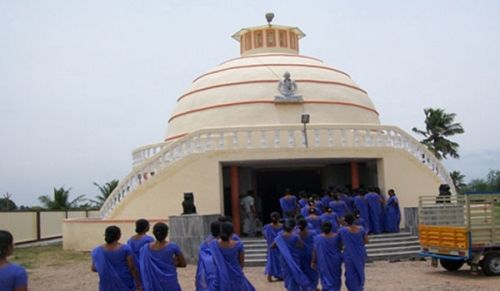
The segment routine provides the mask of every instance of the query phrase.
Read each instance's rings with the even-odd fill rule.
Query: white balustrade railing
[[[177,161],[193,154],[198,154],[211,151],[246,149],[246,150],[287,149],[302,148],[306,150],[305,138],[302,126],[282,126],[234,127],[209,129],[203,129],[167,143],[159,143],[139,148],[133,152],[134,170],[122,180],[100,209],[102,218],[107,218],[122,199],[150,178]],[[406,151],[436,174],[443,183],[449,184],[454,193],[453,183],[448,173],[441,163],[427,148],[414,138],[396,126],[339,124],[341,125],[308,125],[307,132],[309,150],[317,148],[393,148]]]

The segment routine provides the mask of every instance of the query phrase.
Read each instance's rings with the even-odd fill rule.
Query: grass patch
[[[46,246],[19,248],[15,248],[13,256],[8,259],[18,264],[19,264],[28,269],[33,269],[45,266],[61,266],[75,262],[88,261],[90,265],[90,252],[84,252],[65,250],[62,249],[62,244],[60,243]]]

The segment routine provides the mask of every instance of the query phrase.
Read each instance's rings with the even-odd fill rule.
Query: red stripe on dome
[[[229,62],[241,59],[251,58],[264,57],[282,56],[291,57],[303,58],[308,59],[315,60],[320,62],[324,62],[323,61],[317,58],[300,55],[290,54],[262,54],[258,55],[252,55],[244,56],[236,58],[231,59],[224,62],[219,65],[221,65],[225,64]]]
[[[221,108],[226,107],[243,105],[252,104],[275,104],[274,100],[253,100],[249,101],[245,101],[226,103],[218,104],[199,108],[181,112],[172,116],[168,121],[170,123],[173,119],[189,114],[216,108]],[[378,115],[380,114],[374,109],[363,105],[347,102],[338,101],[320,100],[309,100],[301,103],[302,104],[326,104],[347,106],[351,106],[370,111]],[[167,138],[167,140],[176,138],[177,136]]]
[[[250,81],[244,81],[236,82],[221,84],[210,86],[205,87],[191,91],[184,94],[177,99],[177,102],[186,97],[195,93],[196,93],[217,88],[232,86],[249,84],[266,83],[278,83],[278,80],[252,80]],[[298,79],[294,82],[301,83],[311,83],[326,84],[342,86],[350,88],[367,94],[367,92],[359,87],[335,81],[330,81],[316,80],[304,79],[302,80]]]
[[[164,141],[168,141],[182,137],[188,134],[186,133],[182,133],[184,134],[180,134],[173,136],[170,137],[165,139]]]
[[[204,74],[200,76],[193,80],[193,83],[202,78],[208,75],[210,75],[221,72],[230,70],[246,68],[259,67],[275,66],[300,67],[306,67],[323,69],[332,71],[343,74],[344,75],[350,78],[350,75],[340,70],[325,66],[314,65],[304,64],[284,64],[271,63],[267,64],[261,64],[245,65],[230,67],[210,72]]]

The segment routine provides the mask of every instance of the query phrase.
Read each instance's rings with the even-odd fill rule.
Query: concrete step
[[[418,237],[412,235],[408,232],[403,232],[399,233],[394,233],[373,235],[369,235],[369,242],[366,246],[368,256],[367,261],[386,260],[397,260],[417,257],[420,251],[420,247]],[[265,266],[267,254],[267,245],[263,237],[257,238],[241,238],[245,245],[246,266]]]

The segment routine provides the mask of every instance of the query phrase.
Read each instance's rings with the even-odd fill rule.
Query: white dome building
[[[297,27],[270,25],[242,29],[232,36],[240,43],[241,56],[227,61],[196,78],[186,92],[178,98],[174,112],[168,120],[168,128],[164,141],[138,148],[133,153],[133,167],[129,175],[123,179],[101,209],[101,219],[95,223],[129,222],[141,217],[152,219],[165,219],[170,215],[180,214],[184,192],[193,192],[198,214],[231,214],[235,223],[235,229],[239,230],[239,195],[251,189],[256,191],[262,202],[262,219],[266,220],[271,212],[279,209],[278,199],[287,187],[296,192],[303,189],[318,192],[331,186],[342,186],[356,188],[362,186],[378,186],[384,193],[390,188],[396,189],[401,207],[417,206],[417,195],[436,193],[440,184],[446,183],[452,185],[449,175],[440,162],[415,139],[396,126],[380,125],[378,112],[366,92],[355,83],[347,73],[324,64],[321,60],[299,54],[299,40],[305,35]],[[74,230],[78,220],[64,225],[65,247],[85,250],[87,244]],[[291,75],[290,90],[280,86],[286,71]],[[309,123],[301,124],[301,116],[309,115]],[[87,229],[86,233],[91,233],[92,224],[81,222]]]

